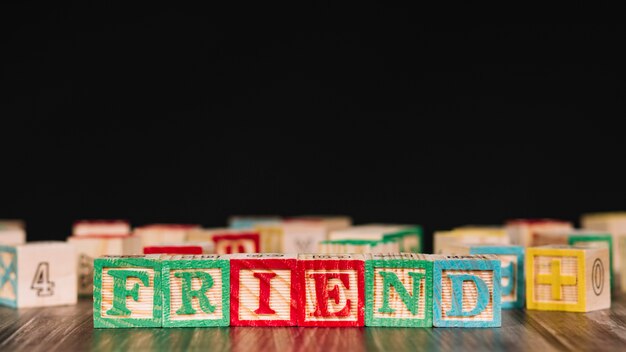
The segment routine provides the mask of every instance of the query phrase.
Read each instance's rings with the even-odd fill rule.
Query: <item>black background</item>
[[[421,223],[428,232],[465,224],[497,224],[514,217],[551,217],[577,221],[582,212],[626,209],[626,189],[621,171],[626,155],[619,129],[600,121],[604,118],[624,120],[624,58],[618,53],[624,42],[624,27],[540,25],[395,28],[411,22],[402,10],[379,11],[374,24],[384,27],[344,32],[304,32],[290,26],[269,34],[244,19],[240,23],[218,24],[219,13],[148,10],[116,11],[109,8],[56,7],[27,2],[1,11],[4,21],[11,19],[2,48],[2,106],[0,184],[0,218],[25,218],[30,239],[64,239],[77,218],[127,218],[135,225],[157,222],[199,223],[206,226],[222,226],[231,214],[348,214],[358,223],[373,222]]]

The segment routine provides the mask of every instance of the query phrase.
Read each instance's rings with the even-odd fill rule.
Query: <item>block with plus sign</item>
[[[454,255],[481,254],[489,254],[496,255],[501,263],[501,295],[502,293],[501,305],[502,309],[519,308],[523,308],[525,304],[524,254],[525,250],[523,246],[507,245],[471,244],[465,245],[454,245],[446,247],[447,255]]]
[[[93,312],[95,329],[96,328],[162,327],[162,276],[161,255],[148,255],[144,256],[107,256],[94,259],[94,307]]]
[[[8,246],[0,246],[0,304],[15,308],[36,307],[75,304],[77,300],[76,285],[76,279],[75,250],[73,246],[64,242],[30,242],[30,243]]]
[[[610,308],[611,301],[610,292],[610,279],[609,252],[608,248],[598,248],[558,245],[545,246],[528,248],[526,252],[526,273],[527,309],[581,312]]]
[[[163,325],[163,327],[196,327],[229,326],[230,322],[230,265],[227,256],[221,255],[173,255],[169,256],[162,256]]]
[[[366,254],[366,294],[365,325],[370,326],[432,327],[433,300],[432,295],[432,261],[428,255],[411,253],[400,253],[396,254]]]
[[[233,254],[229,256],[231,269],[231,326],[295,326],[297,322],[298,284],[296,275],[297,263],[297,254],[266,253],[258,254]]]
[[[438,327],[501,327],[501,287],[500,260],[495,255],[432,255],[433,263],[433,326]]]
[[[364,256],[360,254],[299,254],[298,259],[298,285],[299,289],[298,300],[298,326],[351,327],[364,326],[364,308],[365,302],[364,287]]]

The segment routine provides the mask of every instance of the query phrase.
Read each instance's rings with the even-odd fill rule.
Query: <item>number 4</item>
[[[54,282],[50,281],[49,276],[49,264],[46,262],[41,262],[38,266],[30,289],[37,290],[37,296],[52,296],[53,294]]]

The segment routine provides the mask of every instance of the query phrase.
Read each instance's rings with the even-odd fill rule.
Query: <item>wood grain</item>
[[[93,329],[92,314],[92,301],[82,298],[77,305],[17,310],[0,306],[0,351],[52,351],[123,350],[147,351],[154,350],[183,351],[187,350],[240,351],[260,350],[265,351],[362,351],[366,350],[379,351],[427,350],[460,351],[504,350],[509,351],[554,351],[577,350],[614,351],[621,350],[626,343],[626,294],[614,297],[611,309],[586,313],[574,313],[531,311],[515,309],[502,312],[502,328],[488,329],[420,328],[329,328],[297,327],[259,328],[244,327],[168,329]]]

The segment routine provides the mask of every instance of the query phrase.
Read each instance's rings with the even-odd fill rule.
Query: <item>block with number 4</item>
[[[64,242],[32,242],[32,243],[10,246],[0,246],[0,304],[16,308],[75,304],[77,300],[76,287],[76,267],[74,262],[75,250],[73,246]]]
[[[371,326],[432,327],[432,314],[433,308],[432,283],[433,265],[428,255],[409,253],[400,253],[398,254],[372,254],[366,255],[366,296],[365,325]]]
[[[526,253],[527,309],[581,312],[610,308],[611,302],[610,286],[609,255],[609,247],[597,248],[557,245],[528,248]]]
[[[261,254],[236,254],[230,255],[231,277],[231,326],[295,326],[297,322],[297,307],[298,289],[296,276],[297,254],[280,254],[265,253]]]
[[[364,282],[364,256],[360,254],[343,254],[339,255],[325,254],[299,254],[298,259],[298,283],[299,287],[298,316],[298,326],[323,326],[327,327],[358,326],[364,326],[365,287]]]

